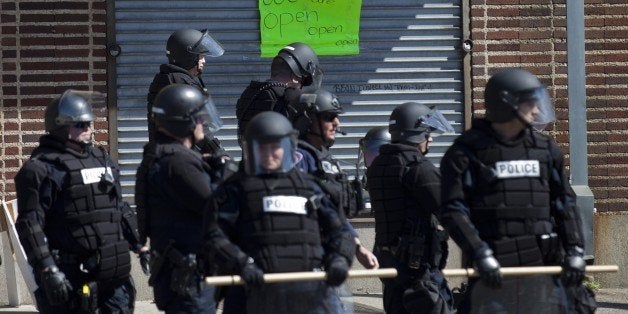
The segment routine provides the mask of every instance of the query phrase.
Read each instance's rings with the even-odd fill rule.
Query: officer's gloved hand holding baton
[[[494,288],[500,288],[502,283],[502,275],[500,269],[500,265],[493,255],[492,250],[488,249],[483,249],[483,251],[476,255],[475,264],[475,268],[479,271],[481,280],[488,286]]]
[[[73,289],[69,282],[66,278],[65,274],[59,270],[57,266],[51,266],[44,269],[41,274],[41,280],[44,290],[49,301],[51,305],[57,305],[62,304],[68,301],[70,294]]]
[[[326,270],[327,274],[327,283],[331,286],[338,286],[342,284],[346,279],[348,277],[349,265],[345,257],[337,256],[331,260]]]
[[[578,285],[583,281],[586,265],[584,258],[583,260],[584,250],[578,246],[574,246],[566,249],[566,255],[563,262],[562,269],[562,280],[565,285],[569,286],[573,286]]]
[[[264,284],[264,273],[259,267],[255,265],[253,258],[249,257],[246,264],[242,269],[241,274],[241,278],[243,279],[247,286],[259,287]]]

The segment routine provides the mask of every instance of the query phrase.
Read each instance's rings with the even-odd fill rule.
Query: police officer
[[[220,186],[212,197],[217,210],[208,214],[218,213],[219,228],[213,215],[206,215],[205,233],[208,245],[206,251],[212,260],[216,260],[222,271],[240,274],[246,283],[247,313],[330,313],[330,308],[327,302],[328,286],[338,286],[346,279],[353,256],[354,245],[348,230],[344,229],[342,222],[333,205],[325,196],[313,177],[294,168],[294,157],[296,146],[296,132],[288,120],[280,114],[268,111],[258,115],[251,120],[244,134],[243,168]],[[327,282],[310,282],[271,284],[263,284],[263,273],[310,271],[323,268],[327,271]],[[228,304],[243,300],[231,300],[228,295],[225,304],[225,313],[232,313]]]
[[[48,106],[45,113],[45,129],[48,133],[40,138],[40,144],[15,177],[15,182],[18,201],[18,216],[16,220],[16,228],[39,287],[35,292],[36,302],[39,311],[43,313],[93,312],[100,310],[104,312],[131,313],[134,307],[135,289],[129,274],[131,269],[129,248],[140,249],[137,237],[137,222],[134,213],[122,198],[117,164],[109,158],[104,148],[93,147],[91,123],[96,118],[92,110],[92,104],[101,103],[104,99],[101,94],[70,89],[54,99]]]
[[[169,36],[166,47],[166,53],[169,63],[161,65],[150,86],[147,98],[149,141],[155,137],[154,119],[152,109],[156,96],[161,89],[171,84],[186,84],[194,87],[205,94],[209,95],[201,76],[206,62],[205,56],[218,57],[224,54],[224,48],[209,34],[208,30],[182,29],[176,31]],[[220,141],[211,134],[206,134],[206,139],[195,143],[194,149],[205,155],[206,160],[216,168],[227,163],[229,157],[222,147]]]
[[[300,159],[297,163],[296,167],[315,176],[323,186],[336,206],[341,210],[339,215],[353,215],[357,213],[357,208],[364,205],[357,203],[357,192],[353,187],[346,174],[340,167],[339,163],[332,155],[329,149],[335,142],[336,133],[339,132],[339,115],[342,111],[342,106],[335,95],[321,88],[311,93],[305,93],[300,96],[298,103],[292,103],[288,110],[288,114],[294,126],[299,132],[298,152]],[[372,269],[379,267],[377,259],[368,249],[362,246],[356,232],[347,220],[345,223],[352,232],[356,243],[356,258],[365,268]]]
[[[453,301],[451,292],[440,270],[444,268],[447,256],[446,249],[447,234],[438,229],[437,215],[440,207],[440,175],[437,169],[426,157],[434,132],[453,132],[451,126],[439,111],[415,102],[407,102],[395,108],[390,116],[389,123],[391,143],[383,145],[367,170],[368,189],[375,218],[375,246],[374,251],[383,266],[397,268],[398,276],[393,279],[382,279],[384,297],[384,308],[387,313],[447,313],[453,311]]]
[[[473,120],[472,128],[461,135],[448,150],[441,162],[441,170],[443,177],[442,202],[442,223],[462,250],[467,263],[476,267],[485,286],[498,288],[502,285],[501,267],[563,264],[562,281],[568,286],[579,284],[583,278],[585,266],[582,235],[573,192],[563,170],[564,163],[562,153],[552,138],[534,131],[533,127],[541,130],[555,119],[553,107],[546,88],[533,74],[521,69],[506,69],[498,72],[489,79],[485,88],[486,118]],[[561,243],[565,253],[564,258],[559,257]]]
[[[194,143],[205,138],[206,134],[217,131],[222,125],[211,98],[192,86],[181,84],[173,84],[162,89],[157,96],[153,108],[156,130],[155,145],[145,147],[144,157],[138,170],[136,186],[141,186],[135,196],[138,207],[142,239],[150,238],[153,261],[149,283],[153,288],[156,306],[167,313],[183,312],[192,313],[214,313],[216,306],[213,297],[214,288],[201,285],[202,276],[197,255],[201,245],[202,218],[212,192],[211,167],[203,161],[201,154],[192,148]]]
[[[321,83],[323,74],[316,54],[311,47],[304,43],[296,42],[282,48],[272,62],[271,67],[270,79],[263,82],[251,81],[248,87],[242,93],[236,104],[236,114],[238,122],[238,138],[240,142],[247,123],[257,114],[263,111],[275,111],[287,116],[287,107],[291,100],[297,98],[302,87],[312,86],[317,89]]]

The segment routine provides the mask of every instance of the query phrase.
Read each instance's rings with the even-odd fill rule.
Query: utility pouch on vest
[[[92,274],[97,281],[117,279],[128,277],[131,267],[129,249],[129,244],[125,241],[120,241],[115,243],[104,245],[98,248],[96,255],[91,257],[80,265],[82,271]]]
[[[199,277],[197,273],[197,263],[195,254],[189,254],[181,257],[178,262],[173,261],[175,265],[175,267],[172,272],[171,283],[171,289],[179,295],[192,298],[198,296],[200,289],[200,284]],[[171,255],[175,250],[174,249],[170,251]]]
[[[84,284],[78,292],[79,296],[78,301],[79,305],[78,307],[79,313],[99,313],[98,302],[98,286],[96,282],[89,282]]]
[[[493,241],[489,243],[493,250],[496,258],[502,267],[527,266],[543,265],[543,260],[536,240],[536,236],[532,235],[508,238]]]
[[[404,263],[410,268],[415,269],[419,269],[421,265],[424,253],[425,245],[425,238],[422,236],[401,236],[398,247],[396,251],[396,256],[400,262]]]
[[[546,265],[550,265],[560,263],[562,258],[561,257],[560,242],[556,233],[537,235],[537,241],[543,257],[543,260]]]
[[[171,241],[166,248],[161,256],[157,255],[157,259],[160,260],[168,259],[169,262],[174,265],[171,275],[171,281],[170,286],[171,290],[181,296],[190,297],[197,297],[200,291],[200,276],[198,276],[198,267],[195,253],[193,254],[183,255],[180,251],[173,247],[173,241]],[[160,269],[156,269],[155,273],[159,273],[163,267],[163,265],[155,265]],[[152,275],[149,284],[154,280]],[[158,263],[164,263],[162,260]]]

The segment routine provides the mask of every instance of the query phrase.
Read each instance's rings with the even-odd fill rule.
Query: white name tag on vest
[[[303,197],[297,196],[266,196],[262,198],[263,204],[263,208],[264,212],[279,213],[289,213],[303,215],[307,215],[306,207],[307,199]]]
[[[504,161],[496,162],[495,166],[496,168],[496,173],[498,178],[511,178],[534,177],[540,177],[540,165],[538,160],[515,160],[511,161]]]
[[[328,161],[322,161],[321,164],[325,173],[330,173],[335,174],[339,173],[339,171],[338,167],[334,164],[333,164]]]
[[[104,168],[106,167],[95,167],[97,168],[92,168],[82,169],[81,172],[84,184],[90,184],[95,183],[100,181],[102,176],[103,175],[107,172],[112,174],[112,171],[110,167]]]

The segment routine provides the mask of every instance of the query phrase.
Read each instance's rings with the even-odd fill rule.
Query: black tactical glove
[[[338,286],[342,284],[346,279],[348,275],[349,267],[347,260],[343,257],[335,257],[329,264],[326,270],[327,272],[327,283],[331,286]]]
[[[475,261],[475,267],[478,271],[480,275],[481,280],[488,286],[494,288],[500,288],[502,283],[502,275],[500,269],[500,265],[493,255],[492,250],[486,249],[478,255]]]
[[[255,265],[254,260],[250,257],[249,257],[246,264],[242,269],[241,273],[241,277],[245,282],[247,286],[259,287],[263,285],[264,283],[263,271]]]
[[[574,286],[578,285],[583,281],[585,272],[586,264],[585,260],[583,259],[584,251],[582,248],[575,246],[566,250],[566,255],[563,261],[562,268],[562,272],[561,276],[563,283],[567,286]]]
[[[69,282],[66,278],[63,272],[59,271],[58,266],[52,266],[43,270],[41,274],[41,282],[44,290],[49,301],[51,305],[59,305],[64,303],[69,300],[70,294],[73,289]]]
[[[139,252],[139,258],[141,267],[144,274],[149,276],[151,273],[150,266],[150,262],[151,256],[149,251]]]

